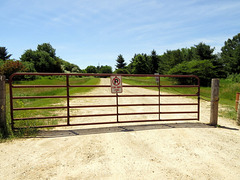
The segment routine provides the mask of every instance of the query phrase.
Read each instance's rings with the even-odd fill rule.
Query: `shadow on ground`
[[[187,122],[183,122],[185,123],[176,123],[156,124],[144,124],[130,125],[118,126],[114,125],[105,127],[95,127],[91,126],[91,127],[87,126],[79,128],[73,129],[72,127],[67,129],[62,129],[40,130],[39,134],[38,134],[37,138],[54,138],[59,137],[78,136],[95,134],[114,133],[139,131],[143,131],[160,129],[164,130],[165,129],[186,128],[197,128],[195,129],[202,128],[215,128],[214,126],[210,126],[206,124],[198,122],[191,123]],[[221,127],[221,126],[217,128],[221,128],[231,130],[239,130],[234,128]]]

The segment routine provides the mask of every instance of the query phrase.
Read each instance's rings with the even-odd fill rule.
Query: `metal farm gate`
[[[182,121],[199,120],[200,114],[200,82],[198,77],[193,75],[159,75],[127,74],[76,74],[71,73],[67,74],[63,73],[15,73],[9,78],[10,96],[11,122],[13,129],[29,127],[41,128],[46,127],[72,126],[83,125],[122,123],[145,122],[156,121]],[[60,77],[64,80],[64,84],[54,85],[50,84],[26,85],[18,84],[17,80],[19,76],[46,76],[52,79]],[[34,95],[34,96],[18,93],[16,96],[15,90],[19,93],[19,90],[31,89],[36,92],[39,89],[57,89],[62,88],[64,92],[63,95]],[[108,83],[96,85],[75,84],[70,81],[73,76],[75,79],[91,77],[104,79]],[[36,102],[36,107],[27,107],[27,101],[34,101],[38,99],[61,99],[61,103],[56,103],[50,106],[44,106],[38,107]],[[165,78],[186,79],[186,85],[166,84],[160,80]],[[75,88],[95,88],[91,93],[71,94],[71,90]],[[181,93],[181,91],[174,93],[166,93],[165,90],[178,89],[189,89],[189,93]],[[139,79],[139,84],[135,85],[131,85],[121,82],[131,80],[131,78]],[[94,94],[96,88],[104,88],[101,94]],[[47,111],[53,111],[48,116],[49,112],[42,116],[36,112]],[[146,78],[154,80],[152,83],[142,83]],[[107,99],[112,103],[106,104],[104,99]],[[135,103],[131,103],[132,99],[139,99]],[[100,113],[96,113],[98,108],[102,109]],[[19,117],[20,112],[25,115]],[[21,101],[21,106],[17,105]],[[53,120],[55,123],[49,123]],[[33,122],[41,122],[41,124]],[[108,107],[111,110],[107,111]],[[135,112],[134,108],[138,109]],[[192,97],[190,98],[183,98],[185,97]],[[150,90],[151,88],[156,90]]]

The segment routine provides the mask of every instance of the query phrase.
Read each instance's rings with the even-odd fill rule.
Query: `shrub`
[[[1,67],[1,71],[0,69],[1,74],[4,74],[5,75],[8,80],[10,76],[10,75],[16,72],[18,72],[25,71],[26,69],[22,62],[18,61],[10,60],[6,60],[4,64]]]
[[[119,74],[129,74],[129,71],[126,69],[117,69],[117,71],[116,69],[114,73]]]
[[[175,66],[169,72],[169,74],[186,75],[197,75],[200,79],[202,87],[203,86],[210,86],[211,84],[211,79],[216,77],[217,75],[215,71],[214,72],[215,67],[210,60],[195,60],[188,62],[184,62]],[[182,84],[188,84],[193,82],[189,81],[188,81],[184,78],[177,78],[178,82],[179,82]]]
[[[235,73],[237,74],[232,74],[227,77],[227,80],[231,82],[235,82],[240,83],[240,74]]]
[[[16,60],[18,61],[11,60],[8,60],[4,61],[0,61],[0,74],[2,74],[6,76],[6,79],[10,79],[9,78],[13,73],[20,72],[36,72],[36,71],[33,64],[28,62],[23,62]],[[34,79],[33,76],[28,76],[30,77],[18,77],[19,80],[19,78],[22,79]]]

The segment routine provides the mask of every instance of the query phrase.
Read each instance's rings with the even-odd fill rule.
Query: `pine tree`
[[[8,49],[4,47],[0,47],[0,59],[4,60],[4,61],[8,60],[11,56],[13,54],[8,54],[7,50]]]
[[[123,69],[127,66],[126,65],[125,61],[122,55],[120,54],[117,59],[116,62],[117,60],[117,66],[116,64],[117,69]]]

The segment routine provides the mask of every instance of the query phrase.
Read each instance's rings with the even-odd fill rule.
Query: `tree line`
[[[224,42],[224,46],[221,48],[221,52],[217,54],[213,54],[215,49],[208,45],[202,42],[189,48],[185,48],[174,50],[168,50],[162,55],[158,55],[154,49],[150,55],[144,54],[135,54],[128,65],[126,64],[124,59],[121,54],[117,57],[116,73],[146,74],[155,74],[153,73],[176,75],[198,75],[201,81],[201,85],[205,86],[209,86],[212,78],[225,78],[230,75],[235,74],[239,74],[240,70],[240,33]]]
[[[44,43],[38,45],[36,50],[29,49],[27,50],[21,55],[20,60],[17,60],[11,59],[12,54],[9,54],[6,47],[0,47],[0,74],[4,74],[8,79],[11,74],[12,74],[16,72],[45,72],[68,73],[112,73],[112,67],[107,65],[103,66],[89,66],[85,69],[81,70],[78,66],[60,58],[60,57],[56,56],[56,49],[53,48],[50,43]]]
[[[116,58],[116,69],[113,73],[123,74],[152,74],[156,73],[163,74],[171,74],[186,75],[193,74],[200,77],[202,85],[206,86],[210,85],[211,79],[216,77],[221,78],[225,78],[230,75],[235,74],[239,74],[240,70],[240,33],[225,42],[220,53],[214,54],[214,48],[202,42],[189,48],[185,48],[174,50],[168,50],[161,55],[158,55],[155,50],[152,50],[151,54],[148,55],[143,53],[134,55],[129,64],[126,63],[125,60],[121,54]],[[12,56],[7,51],[6,47],[0,47],[0,73],[4,74],[8,77],[15,72],[63,72],[68,73],[72,72],[79,73],[111,73],[113,72],[112,67],[107,65],[103,66],[96,66],[90,65],[86,68],[81,70],[78,66],[60,58],[61,57],[56,56],[56,50],[52,47],[50,43],[45,43],[38,45],[36,50],[28,49],[21,55],[20,60],[14,60],[10,58]]]

